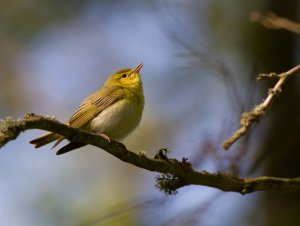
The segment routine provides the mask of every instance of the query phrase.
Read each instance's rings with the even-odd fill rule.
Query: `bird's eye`
[[[122,78],[126,78],[127,76],[127,74],[122,74]]]

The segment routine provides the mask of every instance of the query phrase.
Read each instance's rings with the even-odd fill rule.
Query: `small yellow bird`
[[[144,106],[144,99],[142,81],[139,73],[144,64],[140,63],[137,67],[130,69],[123,69],[116,72],[107,79],[102,88],[89,96],[83,101],[79,107],[71,117],[67,124],[74,128],[78,128],[96,133],[106,138],[106,139],[121,140],[131,133],[138,125],[141,119]],[[54,144],[53,148],[66,138],[61,135],[49,132],[29,142],[37,148],[55,141],[58,141]],[[62,154],[86,145],[87,144],[76,142],[70,142],[70,143],[58,150],[57,155]]]

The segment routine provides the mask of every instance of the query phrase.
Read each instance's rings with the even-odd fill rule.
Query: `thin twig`
[[[234,143],[241,137],[245,135],[248,131],[251,125],[255,122],[256,122],[266,113],[274,99],[281,91],[282,87],[288,78],[292,75],[299,71],[300,71],[300,65],[297,65],[297,66],[293,68],[286,72],[284,72],[280,74],[273,73],[265,74],[260,74],[256,80],[260,80],[264,78],[272,78],[276,77],[280,79],[278,81],[273,88],[269,90],[267,98],[260,104],[255,106],[252,110],[243,113],[240,120],[240,128],[229,138],[225,141],[223,142],[222,147],[226,150],[228,150],[232,145]]]
[[[259,12],[255,11],[253,12],[251,12],[249,17],[252,22],[257,22],[261,24],[263,26],[269,29],[276,29],[276,30],[280,29],[284,29],[294,33],[300,34],[300,24],[290,20],[286,18],[277,16],[274,12],[268,12],[264,15]]]
[[[157,179],[160,183],[159,189],[169,194],[175,194],[177,189],[189,185],[199,185],[212,187],[224,191],[238,192],[242,194],[246,194],[256,191],[271,191],[294,192],[300,192],[300,178],[284,178],[268,177],[246,178],[241,178],[235,175],[220,173],[209,173],[205,171],[195,171],[185,157],[180,161],[175,159],[171,159],[166,156],[166,150],[161,150],[159,154],[154,158],[150,158],[143,154],[138,154],[128,150],[123,144],[113,141],[109,142],[104,138],[95,134],[82,130],[73,128],[57,121],[51,117],[47,117],[31,114],[27,114],[22,120],[15,120],[8,118],[0,121],[0,148],[12,140],[16,139],[20,133],[30,129],[40,129],[50,131],[61,135],[73,142],[79,142],[93,145],[104,150],[123,161],[138,167],[151,171],[162,173],[161,177]]]

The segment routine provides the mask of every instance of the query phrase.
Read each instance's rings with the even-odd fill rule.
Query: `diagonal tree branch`
[[[295,192],[300,192],[300,178],[279,178],[271,177],[243,178],[233,175],[221,173],[209,173],[205,171],[195,171],[185,157],[180,161],[168,158],[164,150],[160,150],[155,158],[150,158],[143,154],[137,154],[129,150],[121,143],[113,141],[109,142],[105,139],[93,133],[70,127],[55,120],[54,118],[32,114],[25,115],[24,119],[16,120],[9,118],[0,121],[0,148],[10,141],[16,139],[20,133],[30,129],[40,129],[50,131],[61,135],[74,142],[81,142],[93,145],[102,149],[123,161],[147,170],[162,173],[157,179],[157,187],[164,192],[168,194],[174,194],[178,188],[189,185],[200,185],[207,186],[226,191],[238,192],[242,194],[250,193],[256,191],[270,191]]]
[[[252,22],[256,22],[269,29],[279,30],[280,29],[284,29],[291,32],[295,33],[300,34],[300,24],[283,17],[281,17],[270,11],[264,14],[261,13],[256,11],[254,11],[250,13],[249,17]]]
[[[257,78],[257,80],[261,80],[265,78],[276,78],[280,79],[278,81],[272,89],[270,89],[266,98],[263,102],[253,107],[250,111],[244,112],[241,116],[240,123],[240,127],[233,135],[223,142],[222,147],[226,150],[227,150],[240,138],[246,134],[251,126],[254,122],[258,122],[261,117],[264,116],[274,100],[282,90],[282,88],[284,84],[287,80],[289,78],[295,73],[300,71],[300,65],[298,65],[293,68],[285,72],[278,74],[274,73],[264,74],[260,74]]]

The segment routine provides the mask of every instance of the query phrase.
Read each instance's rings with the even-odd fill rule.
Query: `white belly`
[[[112,140],[120,140],[124,138],[132,132],[136,128],[140,121],[142,113],[138,108],[136,104],[131,103],[126,100],[121,100],[116,103],[112,105],[100,113],[92,120],[91,125],[91,129],[93,132],[107,134]]]

